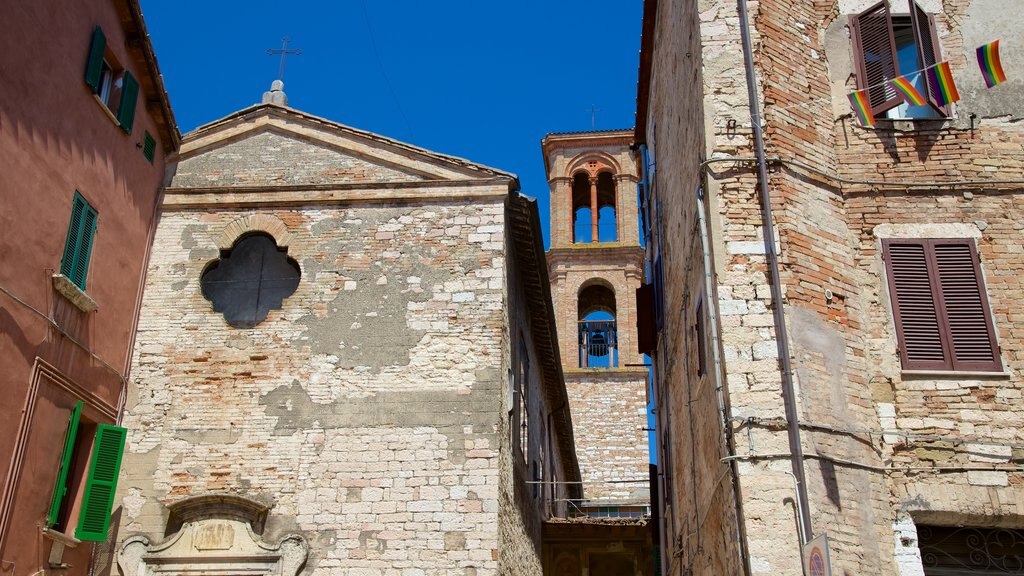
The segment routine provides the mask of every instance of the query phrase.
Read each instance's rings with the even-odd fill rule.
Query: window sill
[[[98,307],[97,303],[87,294],[62,274],[54,274],[52,277],[53,288],[68,300],[80,310],[87,313],[96,311]]]
[[[936,131],[946,128],[952,124],[954,120],[951,116],[946,118],[922,118],[918,119],[908,118],[895,119],[883,118],[877,118],[875,130],[890,130],[896,132]]]
[[[998,372],[958,371],[922,370],[901,370],[901,376],[905,378],[909,377],[914,379],[937,378],[945,379],[956,378],[998,379],[1008,379],[1012,377],[1011,373],[1006,371]]]
[[[66,547],[73,548],[80,544],[80,540],[64,533],[44,527],[41,530],[43,536],[48,539],[63,545]]]
[[[107,105],[97,94],[93,93],[92,95],[94,100],[95,100],[101,109],[105,112],[109,119],[113,122],[115,126],[121,127],[120,122],[115,114],[111,111]]]

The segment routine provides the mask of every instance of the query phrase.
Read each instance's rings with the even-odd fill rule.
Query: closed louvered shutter
[[[86,280],[91,252],[91,247],[96,229],[98,214],[78,192],[76,192],[73,201],[70,221],[61,263],[61,273],[82,290],[86,290]]]
[[[113,507],[119,471],[127,432],[125,428],[102,424],[98,426],[78,524],[75,537],[83,541],[106,541],[110,520],[110,514]]]
[[[934,17],[926,12],[915,2],[911,0],[911,23],[922,69],[926,69],[941,61],[941,57],[935,27]],[[926,97],[933,107],[944,115],[948,115],[948,107],[940,105],[934,98],[931,83],[927,74],[921,73],[926,89]]]
[[[944,340],[936,287],[932,283],[926,241],[889,240],[884,243],[889,284],[903,369],[912,370],[935,370],[952,369]]]
[[[904,370],[1000,371],[1001,367],[984,286],[973,241],[967,239],[907,240],[884,240],[883,246],[901,359]]]
[[[896,55],[896,46],[891,15],[886,2],[882,1],[863,12],[850,18],[851,34],[854,46],[854,61],[857,72],[857,89],[869,89],[869,98],[873,114],[879,114],[899,105],[901,101],[897,93],[885,83],[899,76],[899,70]]]
[[[952,369],[964,371],[1000,371],[1001,367],[978,257],[973,242],[962,240],[931,240],[931,245],[937,269],[949,339],[952,345]]]

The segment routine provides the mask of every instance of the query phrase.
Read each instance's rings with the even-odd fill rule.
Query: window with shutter
[[[109,48],[106,37],[98,25],[93,31],[86,66],[85,81],[95,96],[106,108],[111,113],[112,117],[125,132],[130,134],[133,127],[139,88],[138,82],[131,73],[122,66]]]
[[[889,239],[883,241],[883,249],[902,365],[906,370],[1003,371],[977,252],[973,241],[969,239]]]
[[[70,221],[64,250],[61,262],[61,273],[82,290],[86,290],[86,280],[93,239],[96,229],[98,214],[94,208],[76,191],[73,201]]]
[[[86,481],[84,496],[75,537],[83,541],[106,541],[110,521],[110,514],[113,507],[117,483],[127,431],[126,429],[116,426],[101,424],[97,429],[92,456]]]
[[[891,15],[886,1],[879,2],[861,13],[849,17],[858,90],[867,89],[873,114],[878,118],[901,119],[919,119],[940,118],[948,115],[950,109],[937,104],[931,94],[925,69],[941,61],[934,16],[927,13],[916,2],[910,0],[910,15]],[[906,77],[922,95],[929,99],[929,104],[914,106],[906,104],[886,82],[902,76]]]
[[[58,471],[50,508],[47,515],[46,522],[46,527],[54,527],[61,519],[61,513],[65,508],[65,503],[67,499],[69,474],[75,449],[79,428],[79,423],[83,405],[83,401],[77,401],[70,414]]]

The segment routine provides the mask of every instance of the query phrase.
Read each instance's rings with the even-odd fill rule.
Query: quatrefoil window
[[[282,308],[283,300],[296,291],[301,273],[297,262],[287,255],[287,248],[278,247],[275,240],[267,234],[255,233],[241,236],[230,249],[221,252],[221,257],[208,264],[201,277],[201,290],[204,297],[212,303],[215,311],[223,314],[227,323],[234,328],[251,328],[266,319],[269,311]]]

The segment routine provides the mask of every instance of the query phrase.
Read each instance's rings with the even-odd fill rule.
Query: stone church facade
[[[246,109],[186,134],[167,186],[149,268],[124,425],[130,431],[120,486],[117,568],[124,576],[173,572],[187,565],[204,566],[205,573],[329,573],[371,575],[445,575],[540,574],[541,521],[564,511],[567,499],[578,498],[579,481],[536,205],[520,194],[513,175],[337,124],[274,103]]]

